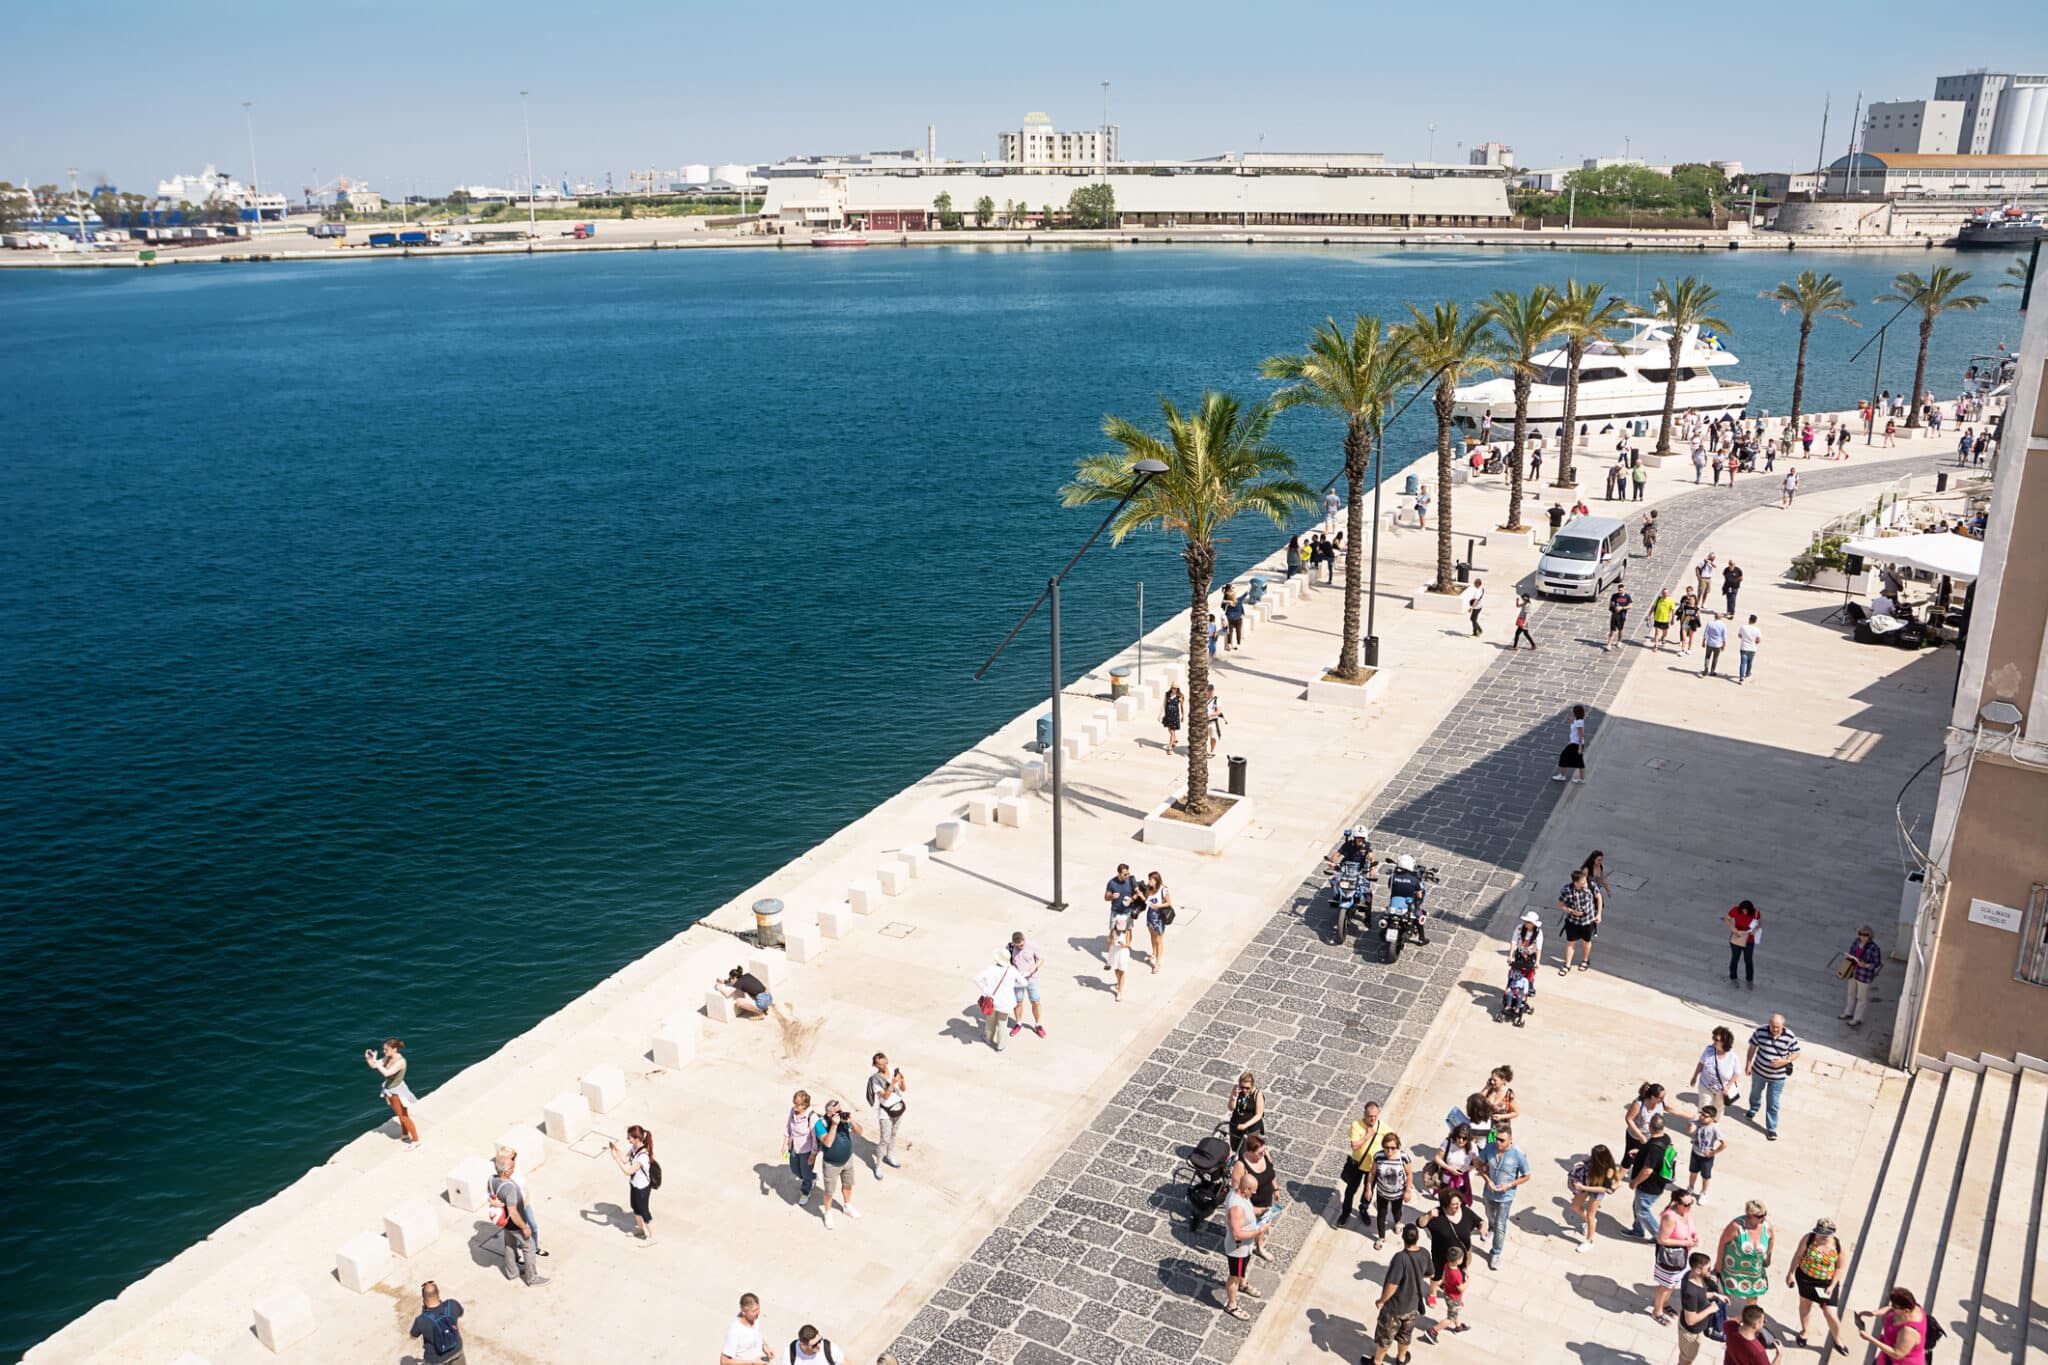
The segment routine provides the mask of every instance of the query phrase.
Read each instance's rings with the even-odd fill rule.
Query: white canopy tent
[[[1961,582],[1974,582],[1979,574],[1983,546],[1981,541],[1950,533],[1935,532],[1903,536],[1848,541],[1842,547],[1845,554],[1856,555],[1873,562],[1908,567]]]

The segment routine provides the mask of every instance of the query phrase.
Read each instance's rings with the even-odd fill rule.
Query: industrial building
[[[1940,77],[1935,82],[1934,98],[1939,101],[1961,102],[1958,143],[1953,150],[1964,155],[2035,155],[2048,153],[2048,74],[2008,74],[1978,70],[1961,75]]]
[[[905,166],[805,161],[766,166],[767,191],[762,213],[788,225],[821,228],[851,225],[873,230],[923,230],[936,224],[935,200],[948,195],[954,213],[971,216],[981,198],[993,201],[997,226],[1042,226],[1047,208],[1059,215],[1077,189],[1107,181],[1113,192],[1119,227],[1231,226],[1348,227],[1499,226],[1510,222],[1505,173],[1500,168],[1439,165],[1389,166],[1379,154],[1298,154],[1264,153],[1185,161],[1117,162],[1102,168],[1079,166],[1068,169],[1031,164],[936,162]]]
[[[1963,101],[1938,99],[1906,101],[1877,101],[1869,104],[1858,148],[1869,153],[1892,153],[1950,155],[1958,153],[1966,106]]]
[[[1822,193],[1831,196],[1855,195],[1867,199],[1893,198],[1906,199],[1940,198],[1992,203],[2048,198],[2048,151],[2029,155],[1937,155],[1866,152],[1838,158],[1828,168]]]
[[[1049,117],[1040,111],[1027,114],[1020,130],[999,132],[997,139],[997,158],[1000,162],[1019,165],[1101,167],[1118,161],[1118,129],[1113,125],[1082,132],[1055,131]]]

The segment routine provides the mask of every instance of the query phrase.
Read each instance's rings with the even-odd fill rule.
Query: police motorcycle
[[[1408,941],[1427,946],[1425,909],[1427,885],[1439,881],[1438,870],[1420,865],[1412,855],[1400,855],[1389,874],[1385,909],[1370,916],[1371,931],[1383,945],[1383,960],[1390,965],[1396,962]]]
[[[1377,863],[1363,829],[1346,829],[1342,843],[1329,859],[1334,871],[1328,887],[1329,901],[1335,909],[1336,941],[1341,945],[1346,939],[1354,918],[1367,919],[1372,913],[1373,893],[1372,880]]]

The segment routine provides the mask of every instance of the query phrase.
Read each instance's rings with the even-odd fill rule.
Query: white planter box
[[[1253,802],[1247,797],[1230,797],[1228,793],[1212,790],[1211,794],[1233,802],[1230,808],[1212,824],[1204,826],[1166,817],[1164,813],[1179,797],[1178,793],[1163,800],[1144,818],[1141,835],[1146,843],[1157,846],[1211,854],[1220,853],[1229,840],[1249,826],[1253,817]]]
[[[913,879],[922,877],[930,864],[930,849],[924,845],[917,845],[897,851],[896,858]],[[1016,779],[1005,779],[1011,781]]]
[[[1465,610],[1462,592],[1455,594],[1439,594],[1428,591],[1426,587],[1415,593],[1411,599],[1411,606],[1414,610],[1449,615],[1462,615]]]
[[[1365,681],[1356,684],[1330,680],[1322,677],[1311,680],[1307,689],[1306,699],[1313,704],[1363,707],[1380,697],[1385,691],[1387,675],[1383,669],[1367,669]]]
[[[899,861],[891,861],[878,866],[875,879],[883,894],[890,897],[899,896],[907,889],[911,875],[908,868]]]
[[[992,795],[974,795],[967,798],[965,813],[968,822],[975,825],[987,825],[993,822],[996,797]],[[1074,737],[1068,736],[1065,741],[1071,746]]]
[[[1019,766],[1019,777],[1024,791],[1034,791],[1043,787],[1047,780],[1048,769],[1045,760],[1037,758],[1023,760]]]
[[[1028,823],[1029,811],[1021,799],[1012,797],[1000,800],[997,804],[997,818],[999,824],[1013,828],[1021,828]]]
[[[821,908],[817,915],[817,928],[822,937],[828,939],[843,939],[850,933],[852,914],[851,907],[842,903]]]
[[[517,1154],[516,1173],[528,1175],[540,1170],[547,1160],[547,1146],[543,1134],[532,1127],[520,1126],[501,1133],[495,1142],[495,1150],[508,1149]]]

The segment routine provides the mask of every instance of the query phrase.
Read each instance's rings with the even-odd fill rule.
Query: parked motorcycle
[[[1427,945],[1424,910],[1427,885],[1439,881],[1438,869],[1422,866],[1410,855],[1402,855],[1388,874],[1388,895],[1385,909],[1372,915],[1370,919],[1372,930],[1383,946],[1383,961],[1390,965],[1397,962],[1401,952],[1409,941]]]
[[[1340,867],[1330,883],[1330,898],[1336,909],[1336,939],[1338,944],[1344,944],[1354,916],[1370,917],[1372,904],[1372,884],[1361,864],[1354,861],[1346,861]]]

